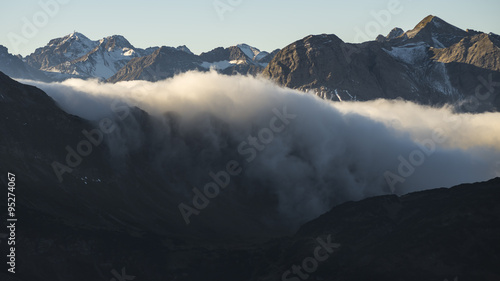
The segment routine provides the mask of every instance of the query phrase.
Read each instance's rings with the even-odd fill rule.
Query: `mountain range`
[[[472,96],[482,100],[482,110],[497,110],[499,99],[492,95],[484,100],[484,91],[496,85],[487,82],[499,81],[499,35],[459,29],[434,16],[428,16],[409,32],[395,28],[389,34],[361,44],[349,44],[334,35],[311,35],[270,53],[242,44],[195,55],[186,46],[135,48],[124,37],[116,35],[94,41],[77,32],[55,39],[25,58],[9,54],[6,48],[0,46],[0,160],[0,170],[16,173],[17,251],[17,274],[0,273],[1,280],[119,280],[118,276],[125,280],[344,280],[349,281],[372,280],[500,280],[500,244],[500,178],[482,182],[410,193],[402,196],[386,195],[337,204],[326,212],[292,230],[276,223],[273,216],[278,199],[270,193],[244,187],[262,185],[269,187],[277,183],[259,182],[259,175],[252,184],[236,178],[229,188],[187,226],[179,212],[179,204],[192,192],[190,179],[201,170],[204,175],[214,167],[222,167],[238,154],[231,148],[240,144],[228,136],[228,125],[215,116],[206,113],[192,123],[211,123],[211,130],[185,131],[176,112],[166,112],[157,118],[138,107],[125,107],[130,118],[111,118],[116,131],[100,138],[95,123],[64,111],[43,90],[15,81],[11,77],[47,81],[59,81],[69,78],[96,78],[110,83],[135,80],[158,81],[189,70],[207,71],[212,69],[227,75],[242,74],[261,75],[283,86],[310,92],[326,99],[339,100],[404,99],[430,104],[465,101]],[[301,138],[290,156],[299,159],[304,148]],[[1,253],[8,251],[4,236],[0,236]],[[64,182],[57,179],[57,169],[66,171]],[[7,176],[0,178],[1,186],[8,186]],[[214,142],[212,134],[222,135],[222,141]],[[0,208],[7,210],[7,200],[1,200]],[[187,154],[197,162],[182,161]],[[8,216],[4,211],[0,217],[5,222]],[[362,169],[352,164],[348,170]],[[475,90],[482,85],[480,96]],[[55,160],[67,164],[57,166]]]
[[[206,71],[210,69],[214,69],[219,72],[230,75],[235,74],[250,74],[255,75],[261,72],[268,63],[273,55],[277,53],[277,51],[270,53],[262,52],[255,48],[245,44],[224,48],[220,47],[208,52],[203,53],[198,56],[190,52],[183,52],[178,49],[170,47],[162,47],[156,50],[150,55],[133,59],[106,81],[113,82],[139,80],[156,81],[171,77],[177,74],[191,70]]]
[[[282,49],[269,64],[263,72],[264,76],[284,86],[304,90],[311,90],[324,98],[336,100],[369,100],[377,98],[395,99],[400,98],[426,104],[441,104],[467,100],[488,93],[488,86],[484,86],[478,95],[476,89],[487,81],[500,81],[500,37],[493,33],[488,34],[471,30],[464,31],[434,16],[428,16],[415,26],[415,28],[406,32],[397,28],[393,30],[386,36],[379,36],[377,40],[358,44],[345,43],[335,35],[323,35],[309,36],[295,42]],[[500,105],[500,99],[493,95],[480,101],[484,109],[497,110]]]
[[[400,98],[421,103],[439,105],[450,103],[459,105],[458,110],[471,111],[497,110],[500,105],[500,99],[493,93],[491,85],[500,80],[500,36],[472,30],[462,30],[431,14],[407,32],[395,27],[387,36],[380,35],[374,40],[358,44],[346,43],[333,34],[311,35],[269,53],[245,44],[240,44],[226,48],[220,47],[196,56],[186,46],[172,47],[152,47],[145,49],[135,48],[123,36],[115,35],[94,41],[77,32],[53,40],[26,57],[10,55],[5,47],[0,47],[0,70],[13,77],[49,81],[59,81],[69,78],[96,78],[110,82],[137,80],[157,81],[191,70],[206,71],[212,69],[227,75],[242,74],[259,75],[287,87],[311,92],[325,99],[338,100],[370,100],[380,98],[393,99]]]
[[[5,47],[0,46],[0,70],[12,77],[48,81],[59,81],[70,78],[96,78],[113,82],[138,79],[154,81],[171,77],[175,74],[191,70],[205,71],[211,69],[215,69],[223,73],[231,74],[235,73],[248,74],[256,74],[261,72],[277,51],[269,53],[245,44],[241,44],[225,48],[220,47],[200,55],[193,54],[186,46],[172,47],[152,47],[144,49],[136,48],[123,36],[117,35],[106,37],[97,41],[91,40],[81,33],[75,32],[63,37],[50,40],[46,46],[37,49],[31,54],[25,57],[10,55]]]

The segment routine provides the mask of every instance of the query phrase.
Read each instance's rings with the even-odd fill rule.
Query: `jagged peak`
[[[123,40],[127,42],[129,41],[123,36],[121,35],[110,35],[112,36],[108,36],[103,39],[114,40]]]
[[[64,38],[69,39],[76,39],[79,40],[77,39],[89,40],[90,42],[90,39],[83,34],[79,32],[75,31],[74,32],[64,37]]]
[[[436,48],[445,48],[457,43],[463,38],[469,34],[465,31],[447,22],[436,16],[430,15],[419,22],[413,29],[406,32],[400,37],[404,39],[404,41],[409,40],[413,42],[424,42],[430,46]]]
[[[8,48],[2,45],[0,45],[0,53],[8,53]]]
[[[166,51],[172,49],[172,47],[166,46],[161,46],[154,52],[159,52]]]
[[[466,32],[472,35],[480,34],[481,32],[476,30],[470,29],[466,29]]]
[[[253,47],[245,43],[241,43],[234,46],[239,47]]]
[[[404,30],[398,27],[396,27],[392,29],[386,37],[386,38],[390,40],[391,39],[396,38],[404,34]]]
[[[417,24],[414,29],[424,28],[430,24],[433,24],[434,26],[438,26],[438,27],[442,25],[449,26],[451,26],[458,29],[458,28],[452,25],[440,18],[436,16],[432,15],[429,15],[426,17]]]
[[[50,40],[47,46],[60,46],[68,43],[72,44],[72,42],[80,42],[86,45],[92,45],[92,46],[97,44],[97,42],[91,40],[87,37],[81,33],[74,31],[74,32],[62,37]]]
[[[159,47],[151,54],[156,55],[157,55],[161,53],[169,54],[174,53],[185,53],[190,55],[194,55],[186,46],[182,45],[182,46],[175,47],[167,46],[163,46]]]
[[[429,29],[432,32],[439,32],[448,33],[451,31],[457,31],[462,33],[466,33],[466,32],[451,24],[434,15],[429,15],[422,20],[411,30],[404,33],[409,37],[407,38],[412,38],[418,35],[421,31]]]
[[[404,30],[398,27],[395,27],[389,32],[387,36],[379,35],[377,36],[376,41],[381,42],[387,41],[392,39],[400,37],[405,33]]]
[[[431,22],[436,21],[443,21],[443,20],[436,16],[432,15],[429,15],[427,16],[416,25],[419,26],[424,26]]]
[[[106,49],[113,48],[117,48],[115,47],[122,48],[134,48],[132,45],[124,36],[120,35],[113,35],[104,38],[99,41],[99,44],[105,44]]]
[[[246,56],[253,60],[261,51],[257,48],[252,46],[245,43],[237,44],[235,47],[239,48]]]
[[[183,51],[189,54],[193,54],[191,50],[185,45],[181,45],[175,48],[178,50]]]
[[[251,45],[245,43],[241,43],[236,45],[233,47],[244,48],[249,48],[260,51],[259,49]]]
[[[329,43],[332,41],[344,43],[344,41],[334,34],[330,34],[322,33],[324,34],[314,35],[309,35],[300,40],[299,40],[294,43],[301,42],[308,42],[312,41],[320,43]]]
[[[180,49],[174,47],[168,46],[161,46],[156,50],[152,53],[157,55],[161,53],[168,53],[177,52],[188,53]]]

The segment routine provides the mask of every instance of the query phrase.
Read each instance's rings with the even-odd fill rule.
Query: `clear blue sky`
[[[394,27],[398,26],[406,30],[413,28],[421,19],[430,14],[438,16],[450,23],[464,29],[468,28],[500,34],[500,0],[478,0],[474,1],[456,0],[399,0],[401,8],[399,13],[391,14],[390,22],[372,23],[377,22],[373,14],[386,10],[389,2],[398,0],[351,0],[279,0],[178,0],[174,1],[148,0],[141,1],[91,0],[82,1],[72,0],[18,0],[16,1],[3,1],[0,13],[0,44],[8,47],[10,52],[26,55],[34,51],[38,47],[46,45],[50,39],[61,37],[76,30],[95,40],[111,35],[118,34],[123,35],[136,47],[187,45],[196,54],[221,46],[226,47],[240,43],[246,43],[267,51],[283,47],[310,34],[319,34],[324,33],[335,34],[345,41],[350,42],[361,41],[362,36],[356,36],[356,30],[366,30],[367,25],[372,28],[369,34],[378,31],[385,35]],[[59,6],[59,11],[44,18],[47,14],[38,3],[55,2],[68,2]],[[24,19],[34,24],[34,15],[39,26],[33,34],[23,35]],[[27,41],[17,44],[17,49],[8,37],[9,33],[18,35]],[[231,7],[227,11],[218,13],[213,4],[218,2],[221,9]]]

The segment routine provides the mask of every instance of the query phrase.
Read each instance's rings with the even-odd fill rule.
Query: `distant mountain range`
[[[186,52],[173,47],[161,47],[149,55],[133,59],[114,75],[107,80],[110,82],[115,82],[133,80],[141,80],[156,81],[171,77],[176,74],[192,70],[207,71],[205,70],[214,69],[225,74],[250,74],[255,75],[261,72],[271,59],[278,52],[277,50],[271,53],[262,52],[255,48],[245,44],[224,48],[220,47],[208,52],[203,53],[198,56],[190,52]]]
[[[230,74],[238,73],[245,74],[256,74],[261,72],[277,52],[268,53],[246,44],[241,44],[227,48],[220,47],[200,55],[193,54],[186,46],[172,47],[152,47],[145,49],[135,48],[124,36],[116,35],[106,37],[97,41],[91,40],[81,33],[75,32],[66,36],[51,40],[46,46],[36,49],[35,52],[23,58],[9,54],[5,47],[0,46],[0,70],[12,77],[50,81],[58,81],[70,78],[97,78],[114,82],[125,80],[132,80],[141,79],[154,81],[171,77],[175,74],[195,69],[205,71],[213,68],[223,73]]]
[[[462,30],[435,16],[427,16],[410,31],[394,28],[387,36],[379,35],[375,40],[357,44],[346,43],[334,35],[310,35],[283,48],[269,53],[245,44],[225,48],[220,47],[196,56],[186,46],[172,47],[153,47],[145,49],[135,48],[123,36],[115,35],[94,42],[78,32],[60,38],[54,39],[25,58],[9,54],[4,46],[0,48],[0,70],[12,77],[51,81],[60,81],[71,77],[84,78],[97,78],[110,82],[137,80],[157,81],[191,70],[205,71],[212,69],[227,75],[240,74],[261,75],[283,86],[312,92],[325,99],[338,100],[370,100],[380,98],[393,99],[400,98],[421,103],[438,105],[446,103],[461,104],[461,109],[470,111],[493,110],[500,108],[500,99],[495,95],[492,87],[500,78],[500,36],[472,30]]]
[[[103,78],[108,78],[113,75],[133,58],[151,54],[156,48],[150,48],[145,50],[133,47],[123,36],[116,35],[104,38],[98,41],[93,41],[89,39],[82,34],[76,32],[64,37],[51,40],[46,47],[39,48],[32,54],[26,57],[26,62],[31,66],[52,74],[53,78],[66,77],[79,77],[86,78],[90,77]]]

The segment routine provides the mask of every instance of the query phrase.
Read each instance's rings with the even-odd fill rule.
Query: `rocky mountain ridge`
[[[283,48],[269,53],[245,44],[240,44],[226,48],[220,47],[196,56],[185,46],[141,49],[133,47],[124,37],[116,35],[93,41],[78,32],[59,38],[51,40],[49,44],[23,59],[4,52],[2,70],[13,77],[50,81],[58,81],[73,77],[84,78],[97,78],[111,82],[142,80],[157,81],[191,70],[206,71],[213,69],[227,75],[241,74],[260,75],[284,86],[305,91],[309,91],[323,98],[337,101],[385,99],[402,99],[431,105],[454,104],[460,111],[497,111],[500,107],[500,100],[495,93],[494,87],[500,79],[500,36],[472,30],[462,30],[433,15],[425,18],[412,29],[406,32],[396,27],[386,36],[379,35],[376,40],[357,44],[346,43],[334,34],[310,35]]]
[[[323,98],[335,100],[369,100],[379,98],[393,99],[400,98],[426,104],[460,103],[464,104],[478,96],[476,89],[485,80],[492,81],[500,81],[500,72],[498,67],[500,58],[498,35],[488,34],[470,30],[464,31],[435,16],[428,16],[416,25],[414,29],[404,32],[400,29],[394,29],[386,36],[379,36],[377,40],[356,44],[346,43],[334,35],[311,35],[295,42],[282,49],[269,64],[263,72],[263,76],[275,81],[281,85],[306,91],[310,90]],[[500,106],[500,99],[491,93],[487,99],[481,100],[481,109],[486,110],[497,110]]]
[[[170,77],[174,74],[194,69],[203,70],[214,69],[227,74],[257,74],[265,67],[270,60],[269,53],[245,44],[241,44],[225,48],[220,47],[209,52],[203,53],[199,56],[192,53],[185,45],[174,48],[163,46],[162,56],[153,53],[161,47],[151,47],[146,49],[136,48],[124,37],[120,35],[113,35],[94,41],[79,32],[75,32],[60,38],[52,39],[46,46],[39,48],[25,58],[20,58],[22,65],[25,61],[26,66],[20,67],[24,71],[10,69],[9,64],[4,63],[2,69],[16,78],[31,78],[43,75],[39,80],[59,81],[70,78],[95,78],[112,81],[127,80],[133,77],[150,78],[154,81]],[[156,59],[165,60],[154,65],[162,65],[161,69],[155,68],[151,69],[147,63],[141,67],[140,73],[130,74],[131,70],[138,71],[138,62],[134,61],[132,65],[120,72],[132,59],[152,56],[144,61],[150,61]],[[189,58],[194,67],[181,65],[177,63],[169,64],[178,61],[184,61]],[[145,70],[148,74],[141,75]],[[34,71],[39,74],[33,76]],[[170,52],[166,53],[167,48]]]

